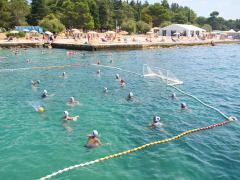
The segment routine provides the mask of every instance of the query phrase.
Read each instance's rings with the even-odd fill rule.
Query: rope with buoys
[[[85,65],[77,64],[67,64],[67,65],[51,66],[38,66],[26,68],[22,68],[8,69],[0,69],[0,72],[9,72],[14,71],[29,70],[43,70],[47,69],[45,70],[54,69],[60,69],[72,67],[81,67],[79,66],[84,67],[89,66],[89,64],[83,64]]]
[[[190,94],[185,92],[182,90],[174,86],[170,85],[169,86],[171,87],[188,96],[193,98],[199,102],[203,105],[216,111],[221,114],[224,118],[228,119],[228,117],[222,112],[218,109],[205,103],[201,100],[193,95]]]
[[[91,64],[94,66],[105,67],[106,68],[115,69],[125,72],[133,74],[138,76],[143,77],[143,75],[132,71],[125,70],[121,68],[113,66],[109,66],[97,64]]]
[[[223,121],[223,122],[211,125],[206,127],[198,128],[186,131],[171,138],[169,138],[162,140],[157,141],[145,144],[141,146],[131,149],[118,153],[110,155],[91,161],[84,163],[79,164],[68,167],[53,173],[39,179],[42,180],[49,179],[55,176],[59,175],[63,173],[74,169],[91,165],[104,161],[115,158],[132,153],[152,146],[165,143],[176,140],[190,134],[211,129],[221,126],[225,125],[236,120],[236,118],[234,117],[230,117],[226,119],[228,120]]]

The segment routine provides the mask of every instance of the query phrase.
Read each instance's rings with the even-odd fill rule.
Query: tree
[[[48,15],[42,19],[39,23],[40,26],[44,27],[44,29],[52,32],[57,33],[62,32],[65,28],[65,26],[61,23],[59,19],[56,18],[54,14],[50,14]]]
[[[0,0],[0,27],[6,29],[10,28],[11,22],[11,14],[10,7],[8,3],[8,0]]]
[[[32,0],[31,7],[31,13],[28,19],[29,23],[33,25],[37,25],[39,21],[43,19],[43,17],[45,17],[48,13],[49,10],[47,6],[46,7],[46,3],[45,0]]]
[[[26,0],[11,0],[9,6],[10,4],[11,14],[11,25],[12,27],[16,26],[27,25],[26,18],[27,14],[28,16],[30,12],[30,6],[29,8],[28,4]]]
[[[170,21],[171,19],[171,15],[168,9],[164,8],[160,3],[155,3],[154,5],[150,5],[149,8],[149,12],[152,17],[153,26],[159,26],[162,22],[166,21]]]
[[[204,26],[202,25],[207,24],[207,18],[200,16],[198,18],[197,16],[196,23],[199,24],[200,26]]]
[[[89,8],[87,2],[81,2],[81,0],[78,1],[80,2],[76,2],[75,5],[75,10],[77,14],[76,18],[75,16],[76,22],[76,27],[82,28],[85,29],[93,29],[94,27],[94,22],[92,16],[91,16]]]
[[[202,27],[203,30],[204,28],[207,32],[211,32],[212,30],[212,29],[211,25],[207,24],[204,24]]]
[[[142,21],[138,21],[136,24],[136,28],[138,33],[145,33],[149,31],[150,31],[151,27],[152,26]]]
[[[123,23],[121,25],[122,30],[124,30],[128,32],[129,33],[135,33],[136,31],[136,22],[133,20],[125,20],[127,21],[123,21]]]
[[[99,5],[95,2],[97,1],[91,0],[87,2],[89,3],[88,4],[90,11],[91,15],[93,18],[94,23],[94,27],[95,29],[99,29],[100,27],[99,11]]]
[[[164,8],[169,9],[170,9],[170,8],[169,4],[167,0],[162,0],[161,4]]]
[[[113,23],[112,14],[112,9],[111,9],[109,0],[102,0],[100,4],[99,5],[99,11],[100,27],[102,29],[110,29],[114,27]]]

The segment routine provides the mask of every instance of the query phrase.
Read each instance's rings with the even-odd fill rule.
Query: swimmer
[[[29,58],[28,60],[27,58],[26,63],[30,64],[31,62]]]
[[[101,73],[100,69],[98,70],[97,71],[97,75],[100,75],[100,71]]]
[[[49,95],[47,91],[48,90],[44,90],[42,96],[40,97],[45,98],[49,96]]]
[[[120,79],[120,75],[118,74],[115,75],[115,76],[118,81]]]
[[[101,64],[100,60],[98,60],[97,63],[99,66]]]
[[[65,120],[72,121],[76,121],[79,117],[80,116],[71,117],[69,116],[69,112],[68,111],[64,111],[64,115],[63,119]]]
[[[66,72],[63,72],[62,75],[62,77],[66,77]]]
[[[128,102],[129,101],[132,101],[134,97],[133,93],[131,92],[130,92],[127,97]]]
[[[105,86],[103,92],[106,93],[108,93],[108,88],[106,87]]]
[[[186,104],[187,103],[181,103],[181,110],[190,110]]]
[[[171,96],[171,97],[173,100],[176,99],[176,94],[174,92]]]
[[[85,147],[90,148],[94,148],[99,146],[102,145],[100,139],[98,137],[98,131],[97,130],[93,130],[92,134],[88,135],[87,138],[88,136],[88,141],[86,145],[85,146]]]
[[[71,106],[74,106],[79,104],[79,101],[77,101],[73,98],[75,97],[70,97],[70,98],[67,104]]]
[[[123,87],[127,84],[126,83],[122,78],[120,81],[120,86]]]
[[[32,79],[31,84],[31,85],[35,87],[39,84],[40,84],[40,80],[34,81]]]
[[[109,63],[112,64],[113,62],[112,58]]]
[[[158,116],[154,116],[153,118],[153,122],[152,123],[149,127],[152,129],[154,129],[162,127],[163,125],[160,121],[160,117]]]

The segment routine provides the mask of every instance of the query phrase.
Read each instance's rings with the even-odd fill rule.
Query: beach
[[[189,38],[185,37],[176,38],[176,37],[157,36],[141,35],[114,35],[114,39],[110,38],[104,42],[102,39],[106,37],[106,33],[100,33],[96,35],[91,39],[87,39],[87,34],[84,34],[77,38],[74,36],[69,36],[67,37],[63,35],[57,36],[54,41],[50,43],[45,39],[39,38],[33,39],[35,38],[29,39],[23,38],[13,39],[12,41],[8,41],[4,39],[0,39],[0,47],[4,48],[19,47],[48,47],[49,43],[53,48],[60,48],[72,50],[84,50],[88,51],[105,50],[129,50],[136,49],[159,48],[167,48],[179,46],[189,46],[210,45],[214,45],[211,43],[220,44],[229,44],[240,43],[240,40],[229,39],[211,38],[203,40],[196,37]]]

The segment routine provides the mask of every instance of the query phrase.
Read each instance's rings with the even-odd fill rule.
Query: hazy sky
[[[175,2],[181,4],[179,5],[187,6],[191,7],[196,13],[197,11],[198,16],[209,16],[209,15],[211,12],[216,10],[217,11],[221,14],[219,15],[223,17],[226,19],[240,19],[240,0],[168,0],[169,3],[171,3]],[[160,2],[163,0],[148,0],[148,2],[152,3],[156,2]]]

